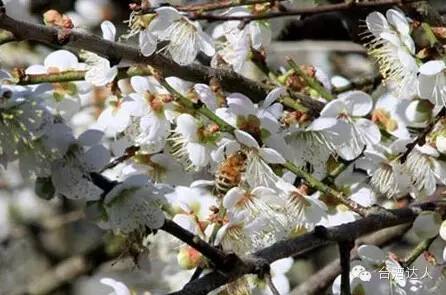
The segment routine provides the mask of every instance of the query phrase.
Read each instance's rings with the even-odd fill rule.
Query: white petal
[[[290,270],[294,262],[293,258],[289,257],[281,259],[274,261],[276,262],[271,263],[270,267],[273,274],[276,275],[280,274],[284,274]]]
[[[166,6],[167,7],[161,7],[157,9],[156,10],[157,16],[149,25],[149,30],[152,31],[160,31],[164,30],[173,22],[181,18],[180,14],[175,8]]]
[[[361,134],[366,140],[365,144],[376,144],[380,142],[381,138],[381,134],[379,129],[375,123],[367,119],[361,119],[363,118],[359,119],[355,122],[355,126]]]
[[[237,115],[246,115],[255,114],[255,107],[253,103],[249,98],[244,95],[240,93],[233,93],[227,97],[227,101],[229,110],[233,113]]]
[[[217,103],[217,98],[208,85],[204,84],[195,84],[194,89],[198,95],[200,99],[208,108],[212,110],[216,110],[218,106]]]
[[[111,278],[102,278],[100,281],[101,283],[109,286],[113,288],[114,291],[115,292],[110,294],[119,295],[131,295],[130,290],[121,282],[115,280]]]
[[[238,142],[248,147],[252,147],[257,149],[260,148],[259,144],[253,136],[246,132],[241,130],[235,130],[234,134]]]
[[[432,60],[434,61],[429,61],[423,64],[419,67],[419,70],[420,74],[429,76],[436,75],[443,71],[446,67],[445,63],[443,61],[439,60]]]
[[[367,27],[370,32],[376,37],[374,38],[379,38],[381,33],[388,30],[389,29],[389,25],[384,15],[379,12],[372,12],[367,16],[366,21]]]
[[[53,67],[58,69],[61,70],[65,70],[74,69],[78,63],[78,60],[76,56],[72,53],[66,50],[58,50],[51,53],[45,58],[44,65],[47,68]]]
[[[45,66],[41,65],[31,65],[30,67],[26,68],[25,73],[28,74],[47,74],[47,68]]]
[[[155,51],[157,47],[157,43],[156,38],[148,29],[141,31],[139,35],[139,45],[141,52],[142,56],[148,56],[152,55]]]
[[[344,93],[340,94],[339,97],[345,104],[348,108],[352,116],[364,116],[368,114],[372,110],[373,106],[373,101],[371,97],[367,93],[360,91],[351,91]]]
[[[213,41],[210,37],[210,36],[205,33],[201,31],[198,34],[198,39],[199,37],[198,43],[199,41],[199,47],[202,52],[208,56],[211,57],[215,55],[215,49],[213,45]]]
[[[196,141],[198,138],[197,132],[198,130],[197,122],[196,122],[195,118],[188,114],[182,114],[177,117],[176,122],[177,126],[176,127],[176,131],[182,134],[182,136],[186,138],[189,141]]]
[[[446,241],[446,220],[442,222],[439,230],[439,234],[441,238],[445,241]]]
[[[109,22],[111,21],[106,20],[101,23],[101,28],[104,40],[105,39],[111,41],[115,41],[116,33],[116,28],[113,23]]]
[[[197,167],[203,167],[207,165],[209,161],[209,155],[207,150],[205,146],[201,144],[192,142],[191,142],[187,144],[187,151],[189,155],[189,157],[192,163]]]
[[[92,147],[84,154],[84,160],[88,167],[89,171],[98,171],[104,167],[110,160],[110,154],[109,150],[102,145],[96,145]]]
[[[442,223],[441,217],[438,213],[434,212],[423,212],[419,215],[418,215],[413,224],[413,229],[417,236],[422,239],[426,239],[434,237],[438,234],[440,227],[441,221]]]
[[[390,9],[386,12],[386,16],[390,24],[394,26],[401,35],[408,35],[410,31],[410,28],[408,23],[404,15],[398,11],[394,9]]]
[[[361,259],[366,261],[375,265],[381,264],[385,260],[386,256],[383,250],[382,250],[378,247],[374,245],[361,245],[358,249],[358,255]]]
[[[183,228],[194,234],[198,234],[199,233],[199,229],[198,225],[195,220],[193,216],[193,215],[180,214],[176,214],[172,220]]]
[[[227,209],[234,209],[234,208],[237,204],[244,196],[245,193],[247,193],[238,187],[233,187],[235,188],[231,188],[225,195],[223,199],[223,206]]]
[[[315,131],[320,131],[331,128],[337,124],[337,119],[333,118],[319,117],[321,118],[317,118],[312,122],[310,124],[307,128],[308,130]]]
[[[285,159],[280,153],[273,149],[269,148],[261,148],[259,151],[260,156],[268,163],[275,164],[282,164],[286,163],[286,160]]]
[[[336,100],[331,101],[325,105],[321,112],[321,117],[326,117],[335,118],[341,113],[347,110],[347,108],[344,102],[338,99],[334,99]]]
[[[286,88],[284,87],[278,87],[269,92],[265,99],[263,103],[263,107],[265,108],[269,106],[274,102],[282,95],[286,92]]]
[[[101,130],[93,129],[89,129],[80,134],[78,138],[78,139],[81,144],[87,146],[91,146],[99,143],[102,138],[104,135],[104,134]]]

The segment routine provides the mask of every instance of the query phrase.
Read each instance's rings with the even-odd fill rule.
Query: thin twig
[[[422,241],[410,252],[406,258],[401,262],[404,267],[408,267],[421,255],[426,251],[428,251],[429,248],[434,241],[437,237],[438,236],[434,236],[434,237],[426,239]]]
[[[403,163],[407,160],[407,158],[412,151],[417,145],[421,146],[425,144],[426,138],[433,129],[438,122],[446,115],[446,109],[444,106],[439,113],[436,116],[423,130],[417,137],[414,141],[406,145],[406,151],[402,154],[400,158],[400,162]]]
[[[19,85],[28,85],[44,83],[56,83],[76,81],[80,81],[85,79],[86,71],[82,70],[73,70],[63,71],[55,73],[39,74],[27,74],[22,70],[15,70],[13,73],[13,82]],[[121,79],[128,78],[135,76],[145,76],[152,75],[154,70],[147,66],[132,66],[130,67],[119,67],[118,72],[117,79]]]
[[[252,5],[270,3],[282,2],[287,0],[243,0],[239,1],[233,0],[226,1],[216,1],[204,3],[193,4],[174,6],[178,11],[187,12],[205,12],[225,9],[234,7]],[[143,8],[137,5],[132,7],[133,10],[141,14],[154,13],[158,7]]]
[[[364,2],[348,1],[343,3],[335,4],[322,5],[314,7],[293,9],[288,9],[284,11],[275,11],[262,14],[257,14],[245,16],[218,15],[214,14],[192,14],[187,16],[193,20],[205,20],[210,22],[221,21],[237,21],[248,22],[256,20],[261,20],[293,16],[310,16],[316,14],[339,11],[351,11],[357,9],[366,9],[364,8],[372,9],[380,7],[392,6],[425,1],[423,0],[381,0],[383,1]]]

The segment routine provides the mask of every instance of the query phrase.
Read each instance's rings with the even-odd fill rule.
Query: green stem
[[[288,59],[288,63],[293,70],[300,76],[304,79],[308,86],[310,87],[316,91],[324,98],[328,100],[330,100],[334,99],[334,96],[327,90],[315,79],[309,76],[303,71],[301,69],[292,59]]]
[[[425,36],[429,42],[429,44],[432,48],[433,47],[438,43],[438,40],[432,30],[430,25],[426,23],[423,22],[421,25],[425,33]]]
[[[188,109],[193,110],[201,114],[215,123],[219,126],[221,132],[225,132],[232,133],[235,129],[233,126],[223,120],[214,113],[208,108],[204,105],[200,103],[196,103],[185,97],[168,84],[164,79],[160,79],[160,84],[164,87],[176,97],[176,101]]]
[[[426,251],[427,251],[433,242],[437,237],[438,236],[434,236],[434,237],[426,239],[420,242],[409,254],[404,260],[402,264],[403,264],[404,267],[408,267],[421,255]]]
[[[365,217],[368,213],[366,208],[355,202],[347,198],[343,193],[336,190],[325,184],[321,181],[314,177],[309,173],[305,171],[288,160],[285,164],[282,164],[283,167],[292,172],[297,176],[302,178],[306,181],[309,186],[333,197],[341,203],[360,215]]]
[[[86,71],[74,70],[69,71],[65,71],[57,73],[39,74],[25,74],[20,72],[14,73],[15,79],[15,83],[19,85],[27,85],[43,83],[55,83],[76,81],[80,81],[85,79],[85,75]],[[153,74],[153,68],[146,66],[133,66],[129,67],[125,67],[119,68],[117,78],[118,80],[135,76],[145,76]]]
[[[288,107],[301,112],[305,112],[305,113],[309,111],[308,109],[297,101],[288,96],[286,96],[281,98],[280,98],[279,102]]]

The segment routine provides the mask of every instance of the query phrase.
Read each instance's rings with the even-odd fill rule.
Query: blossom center
[[[394,120],[391,117],[390,113],[387,111],[383,109],[377,108],[372,114],[372,121],[374,122],[380,127],[388,131],[393,131],[397,129],[398,127],[398,123]]]

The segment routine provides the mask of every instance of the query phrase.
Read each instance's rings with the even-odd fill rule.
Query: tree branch
[[[342,242],[338,244],[340,256],[341,274],[341,295],[351,295],[350,282],[350,254],[352,246],[352,243],[347,241],[348,242]]]
[[[332,282],[342,271],[340,263],[340,259],[336,259],[314,274],[303,283],[296,288],[292,290],[291,294],[296,295],[307,295],[322,294]],[[366,236],[360,238],[356,240],[355,247],[351,252],[351,260],[358,259],[357,251],[357,247],[364,244],[383,246],[387,245],[400,238],[411,228],[411,224],[404,224],[381,230]]]
[[[426,239],[420,242],[408,255],[405,259],[401,262],[403,267],[408,267],[422,254],[426,251],[428,251],[429,248],[434,241],[437,237],[438,236],[434,236],[434,237]]]
[[[380,0],[382,1],[364,2],[348,1],[337,4],[322,5],[314,7],[294,9],[289,9],[282,11],[274,11],[261,14],[257,14],[245,16],[234,16],[210,14],[190,14],[187,18],[194,20],[205,20],[210,22],[221,21],[237,21],[248,22],[256,20],[261,20],[291,16],[309,16],[321,13],[340,11],[350,11],[367,8],[371,9],[376,8],[381,8],[389,6],[400,5],[417,2],[421,2],[425,0]]]
[[[292,239],[277,242],[270,246],[254,253],[251,257],[270,263],[282,258],[293,256],[305,253],[313,249],[327,244],[330,242],[343,242],[350,241],[364,235],[384,228],[407,223],[412,223],[418,214],[424,210],[434,210],[438,206],[433,203],[423,203],[412,207],[379,212],[351,223],[343,224],[332,228],[316,227],[314,231],[302,235]],[[229,272],[214,271],[196,280],[192,281],[185,285],[182,290],[170,294],[172,295],[199,294],[205,294],[239,278],[244,275],[252,272],[252,268],[243,268],[235,267]]]
[[[30,40],[54,46],[68,46],[74,48],[87,50],[108,58],[113,61],[125,60],[141,64],[148,64],[160,72],[166,77],[171,76],[175,76],[193,82],[208,83],[212,78],[216,78],[224,89],[231,92],[240,92],[248,96],[254,101],[258,102],[264,99],[270,89],[267,86],[248,79],[232,71],[217,69],[197,64],[181,66],[170,59],[161,54],[154,54],[148,57],[142,56],[137,48],[120,43],[109,41],[101,38],[95,35],[74,30],[63,29],[35,24],[13,19],[6,15],[3,9],[0,13],[0,28],[11,32],[17,40]]]
[[[182,241],[189,245],[201,253],[205,256],[216,266],[220,269],[226,270],[228,265],[233,265],[238,258],[235,254],[226,254],[221,250],[217,248],[212,246],[206,242],[196,235],[186,230],[171,220],[167,219],[160,229],[176,237]]]
[[[286,0],[238,0],[240,1],[234,0],[226,0],[224,1],[218,1],[203,3],[174,6],[178,11],[187,12],[205,12],[209,11],[220,10],[234,7],[252,5],[260,4],[282,2]],[[136,5],[130,8],[141,14],[154,13],[157,7],[152,7],[144,8],[140,5]]]
[[[439,113],[436,116],[423,130],[417,137],[414,141],[406,145],[407,148],[405,152],[401,155],[400,160],[401,163],[404,163],[409,155],[416,146],[419,145],[421,146],[425,144],[427,134],[428,136],[435,126],[446,114],[446,109],[444,106]]]

